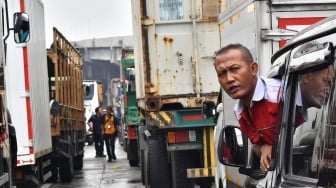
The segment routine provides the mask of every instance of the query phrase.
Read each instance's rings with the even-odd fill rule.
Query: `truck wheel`
[[[87,140],[88,144],[89,145],[93,145],[94,141],[92,136],[89,136]]]
[[[126,137],[123,141],[124,145],[123,143],[123,151],[126,152],[127,152],[127,147],[128,143],[127,145],[127,140]]]
[[[52,183],[56,183],[58,179],[58,163],[56,159],[51,159],[52,162],[51,163],[50,168],[51,172],[51,176],[48,180],[48,182]]]
[[[59,172],[59,174],[61,182],[71,182],[73,177],[73,159],[71,158],[64,158],[64,159],[60,161]]]
[[[129,160],[129,163],[130,167],[135,167],[139,166],[139,160]]]
[[[148,145],[148,161],[147,159],[148,165],[148,178],[149,182],[148,182],[151,188],[169,188],[169,170],[168,165],[167,152],[164,145],[159,138],[151,137],[149,137],[147,141]]]
[[[145,185],[145,172],[144,167],[145,169],[144,156],[144,152],[142,149],[140,152],[140,162],[141,172],[141,176],[142,184]]]
[[[73,162],[74,166],[74,170],[81,170],[83,167],[83,155],[75,157]]]

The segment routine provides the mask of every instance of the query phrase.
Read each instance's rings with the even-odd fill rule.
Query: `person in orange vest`
[[[103,132],[103,136],[105,143],[108,156],[108,162],[110,162],[113,160],[111,159],[116,160],[115,147],[115,142],[116,138],[118,135],[118,129],[117,120],[113,113],[112,112],[112,107],[110,106],[109,105],[106,109],[106,113],[103,117],[103,122],[102,126]]]

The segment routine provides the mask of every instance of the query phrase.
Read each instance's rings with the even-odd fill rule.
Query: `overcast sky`
[[[46,29],[47,47],[49,47],[52,41],[52,27],[56,27],[69,41],[74,41],[86,39],[120,36],[125,36],[132,35],[131,6],[131,0],[94,0],[96,1],[88,0],[42,0],[44,5]]]

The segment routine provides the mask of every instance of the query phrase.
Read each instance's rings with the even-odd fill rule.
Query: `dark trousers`
[[[108,156],[109,159],[114,158],[114,159],[116,158],[115,151],[115,144],[116,136],[115,134],[111,135],[106,135],[105,133],[104,138],[105,143]]]
[[[98,135],[93,135],[94,139],[96,154],[96,155],[100,156],[98,155],[103,155],[104,153],[104,141],[102,135],[100,135],[96,134]]]

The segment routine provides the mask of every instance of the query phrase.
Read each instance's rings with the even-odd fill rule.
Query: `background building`
[[[104,95],[104,99],[103,106],[113,105],[113,92],[112,80],[120,79],[120,72],[121,50],[124,47],[133,47],[133,36],[123,36],[121,37],[112,37],[108,38],[92,39],[77,41],[72,42],[74,47],[77,48],[82,56],[83,62],[83,80],[100,80],[103,84]]]

